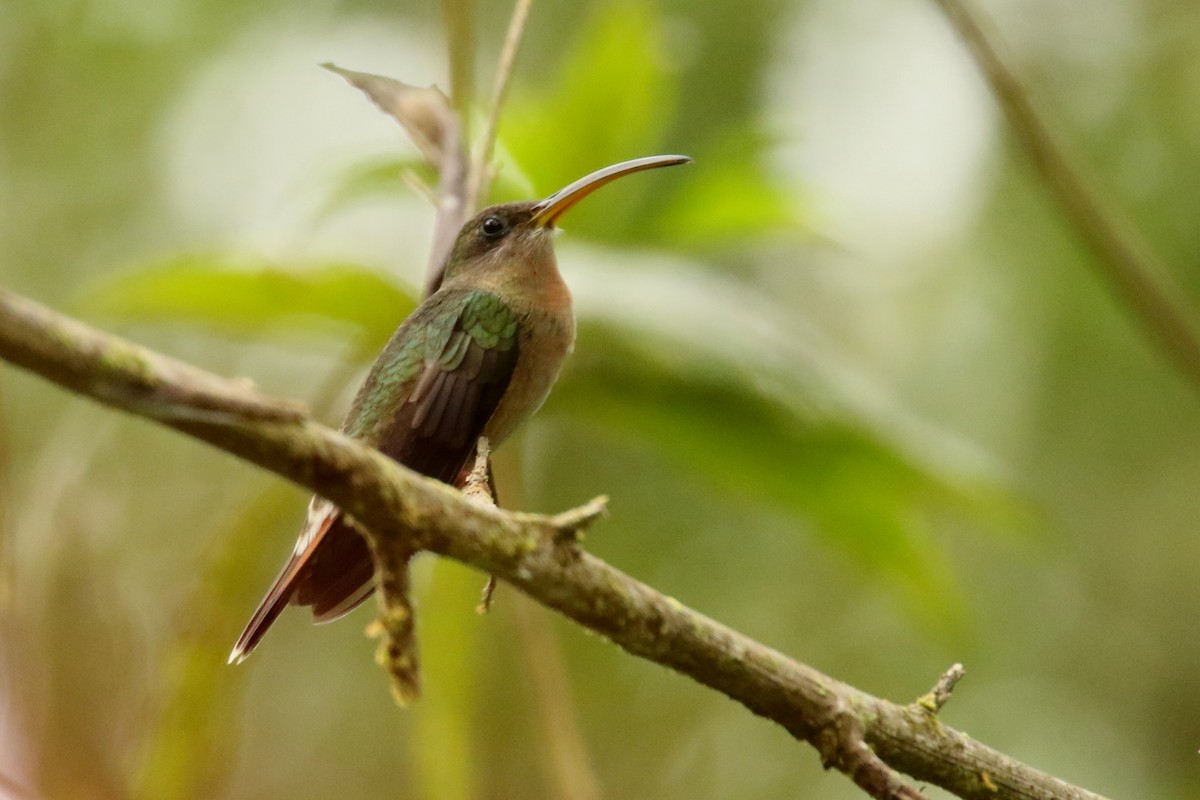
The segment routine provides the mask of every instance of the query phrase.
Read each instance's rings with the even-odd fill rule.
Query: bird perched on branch
[[[496,447],[538,409],[548,394],[574,341],[575,327],[570,293],[558,270],[552,246],[552,231],[563,214],[597,188],[633,172],[689,162],[686,156],[654,156],[619,163],[594,172],[542,200],[493,206],[478,213],[459,231],[439,288],[403,322],[373,365],[341,429],[415,471],[447,483],[455,483],[473,455],[480,435]],[[287,604],[310,607],[317,623],[337,619],[367,599],[374,590],[374,566],[367,542],[335,505],[316,496],[292,553],[229,655],[231,663],[244,661]]]

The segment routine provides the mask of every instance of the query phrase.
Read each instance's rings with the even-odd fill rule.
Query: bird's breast
[[[518,360],[509,386],[496,410],[485,427],[484,433],[493,445],[498,445],[543,404],[558,376],[567,355],[573,348],[575,336],[574,320],[569,301],[554,309],[526,309],[519,315],[518,334]]]

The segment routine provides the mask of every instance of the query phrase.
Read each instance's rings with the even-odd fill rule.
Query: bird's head
[[[585,197],[604,185],[626,175],[649,169],[691,162],[688,156],[665,155],[648,157],[622,162],[596,171],[572,183],[542,200],[518,202],[492,206],[478,213],[461,228],[448,260],[443,282],[473,274],[485,273],[503,264],[535,264],[543,262],[552,255],[551,234],[558,220]]]

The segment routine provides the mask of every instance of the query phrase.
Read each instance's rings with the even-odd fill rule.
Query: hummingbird
[[[575,326],[570,291],[559,273],[551,241],[557,221],[582,199],[605,184],[635,172],[691,162],[687,156],[665,155],[635,159],[599,169],[541,200],[490,206],[467,221],[457,235],[439,287],[401,324],[371,368],[342,426],[343,433],[370,445],[414,471],[453,485],[473,458],[481,435],[495,448],[542,405],[574,344]],[[314,495],[294,549],[233,648],[229,663],[245,661],[287,604],[309,607],[316,623],[327,622],[343,616],[370,597],[374,590],[374,567],[368,543],[333,503]]]

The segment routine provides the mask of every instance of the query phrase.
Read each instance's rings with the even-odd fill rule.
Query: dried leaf
[[[458,147],[457,123],[447,97],[435,87],[416,87],[388,77],[344,69],[327,62],[322,67],[340,76],[367,95],[380,110],[397,120],[431,166],[440,171],[448,147]]]

